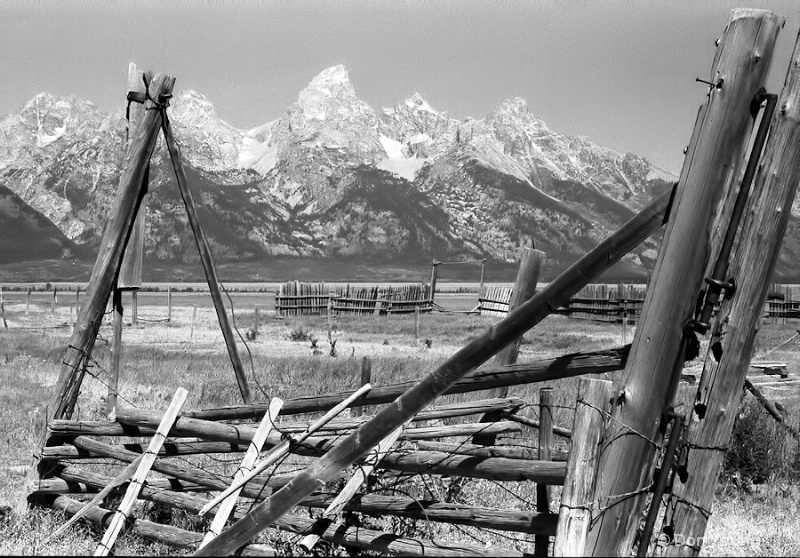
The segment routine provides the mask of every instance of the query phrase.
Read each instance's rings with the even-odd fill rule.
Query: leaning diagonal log
[[[125,247],[144,193],[144,174],[149,160],[155,147],[162,116],[152,101],[146,101],[145,114],[129,147],[118,190],[103,237],[97,257],[66,353],[64,357],[49,418],[70,418],[82,379],[82,364],[91,354],[108,299],[113,289]],[[175,78],[164,74],[157,74],[150,79],[149,92],[150,97],[157,100],[163,96],[171,95]]]
[[[165,116],[161,122],[166,145],[169,152],[176,178],[203,267],[218,320],[244,403],[248,404],[252,402],[252,397],[238,350],[236,342],[221,295],[220,286],[208,243],[202,230],[191,190],[188,183],[183,165],[179,147],[173,136],[169,121]]]
[[[513,311],[459,351],[438,368],[399,397],[325,456],[313,464],[285,487],[257,507],[211,543],[199,551],[198,555],[232,554],[238,548],[287,512],[320,484],[325,482],[361,457],[390,432],[416,414],[468,373],[477,368],[500,350],[563,304],[597,274],[607,269],[661,225],[670,199],[670,194],[665,194],[551,283],[538,294]]]
[[[188,395],[187,390],[179,387],[176,392],[155,434],[151,439],[147,450],[144,454],[140,463],[133,475],[120,505],[113,517],[103,538],[94,552],[94,556],[106,556],[111,552],[119,534],[124,526],[146,479],[157,457],[158,452],[165,439],[166,435],[177,416]]]

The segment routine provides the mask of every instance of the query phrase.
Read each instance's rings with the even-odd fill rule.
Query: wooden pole
[[[675,482],[663,524],[672,532],[685,535],[680,541],[673,536],[664,553],[671,556],[698,556],[714,500],[714,490],[723,464],[724,452],[719,449],[728,446],[755,341],[763,307],[770,289],[770,283],[791,212],[791,208],[800,180],[800,34],[796,40],[785,80],[771,124],[771,129],[754,183],[754,192],[745,213],[748,217],[743,223],[735,258],[729,271],[737,282],[737,292],[732,299],[725,298],[718,313],[717,323],[728,322],[721,342],[722,354],[718,361],[710,351],[706,357],[694,409],[687,428],[688,451],[685,468],[686,482]],[[692,544],[687,544],[687,536],[693,537]]]
[[[131,290],[131,310],[132,325],[137,327],[138,323],[138,290]]]
[[[542,461],[551,461],[551,449],[553,438],[553,419],[552,415],[553,393],[553,388],[548,387],[540,389],[539,417],[540,421],[538,458]],[[536,488],[537,496],[537,512],[544,514],[550,513],[550,495],[549,486],[542,484],[537,484]],[[549,535],[536,535],[534,545],[534,556],[548,556],[550,540]]]
[[[147,452],[143,455],[141,463],[132,478],[122,502],[114,516],[102,540],[94,552],[94,556],[105,556],[110,553],[119,533],[124,525],[151,468],[160,448],[186,399],[188,392],[183,388],[178,388],[166,413],[156,433],[151,440]]]
[[[417,344],[419,340],[420,334],[420,319],[421,319],[419,307],[415,307],[415,332],[414,343]]]
[[[30,307],[31,293],[31,288],[28,288],[27,290],[26,303],[25,314],[28,315]]]
[[[164,118],[161,123],[167,147],[169,152],[176,178],[194,236],[220,326],[244,403],[249,405],[252,401],[252,397],[242,363],[238,351],[234,335],[222,300],[216,271],[208,244],[199,222],[195,203],[188,182],[183,165],[179,147],[174,138],[168,119]]]
[[[254,324],[253,328],[254,336],[256,337],[258,336],[259,322],[259,317],[260,319],[259,312],[259,307],[260,306],[256,305],[254,311]]]
[[[168,314],[167,321],[171,323],[172,315],[172,288],[170,284],[167,288],[167,300]]]
[[[7,329],[9,327],[8,326],[5,315],[4,302],[0,300],[0,316],[2,316],[3,327]]]
[[[57,288],[54,284],[53,289],[53,293],[51,305],[51,315],[55,315],[56,306],[57,302]]]
[[[126,242],[129,235],[143,194],[143,178],[147,164],[154,149],[162,116],[152,101],[148,100],[145,106],[145,115],[139,129],[129,145],[117,195],[110,214],[98,255],[87,289],[85,301],[80,309],[76,327],[69,342],[60,373],[53,402],[50,406],[52,418],[63,418],[71,416],[83,376],[82,363],[91,353],[107,302],[111,294]],[[174,78],[164,74],[157,74],[150,79],[150,97],[156,100],[172,93]]]
[[[528,248],[523,252],[509,305],[509,312],[516,309],[535,295],[541,269],[545,256],[543,251]],[[520,336],[495,355],[494,363],[502,366],[516,363],[522,338]],[[486,397],[506,397],[508,393],[508,386],[490,390]]]
[[[193,306],[190,330],[190,339],[193,339],[193,335],[194,329],[197,310],[197,306]]]
[[[360,377],[360,387],[371,383],[371,373],[372,365],[370,357],[366,356],[362,358]],[[355,407],[351,409],[351,415],[357,417],[363,415],[364,411],[363,405],[359,407]]]
[[[601,456],[598,470],[597,494],[602,512],[591,532],[588,548],[593,555],[627,555],[631,553],[648,489],[652,483],[656,449],[661,440],[659,425],[676,392],[688,339],[683,329],[694,314],[697,296],[704,284],[704,273],[711,251],[710,240],[717,203],[727,176],[745,148],[753,120],[750,114],[750,103],[767,76],[773,48],[783,18],[769,11],[738,9],[733,11],[717,50],[707,102],[701,107],[684,164],[669,221],[653,273],[655,280],[648,290],[626,368],[616,386],[611,421],[604,437],[606,446]]]
[[[112,304],[113,312],[113,328],[111,348],[111,356],[110,371],[108,383],[108,392],[106,400],[106,416],[109,421],[115,421],[116,417],[117,397],[119,385],[119,377],[122,348],[123,309],[122,302],[122,291],[116,287],[113,291],[113,300]]]
[[[432,262],[431,274],[430,285],[430,299],[431,305],[434,301],[438,271],[438,265],[441,263],[434,259]]]
[[[612,382],[607,380],[583,379],[579,382],[576,410],[573,425],[573,431],[581,433],[573,441],[567,464],[567,471],[560,505],[557,530],[554,543],[553,556],[586,556],[586,544],[593,516],[596,512],[595,499],[595,481],[600,450],[599,440],[607,422],[607,415],[612,389]]]

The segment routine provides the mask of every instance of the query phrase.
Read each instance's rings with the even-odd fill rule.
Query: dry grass
[[[239,346],[255,398],[263,402],[276,395],[284,398],[356,388],[360,377],[361,357],[370,356],[375,385],[422,378],[495,320],[473,315],[424,315],[416,342],[414,316],[336,318],[331,333],[337,355],[331,357],[325,318],[277,318],[262,311],[258,337]],[[165,308],[141,307],[138,326],[125,326],[121,387],[123,403],[151,409],[164,409],[179,385],[190,390],[185,409],[208,408],[240,403],[240,396],[213,309],[175,307],[171,324],[164,321]],[[0,467],[0,506],[13,506],[23,493],[23,480],[46,413],[43,405],[51,399],[62,353],[70,337],[69,325],[54,329],[23,329],[58,326],[70,321],[67,308],[58,308],[54,317],[48,307],[33,307],[27,315],[22,304],[5,306],[10,329],[0,330],[0,348],[4,386],[0,394],[0,415],[4,461]],[[797,554],[799,537],[789,526],[797,523],[797,501],[772,494],[725,493],[719,499],[703,550],[711,554],[756,552],[759,547],[769,554]],[[84,554],[92,551],[99,535],[89,527],[77,525],[69,536],[42,546],[41,539],[64,521],[62,514],[48,510],[37,510],[23,517],[8,515],[0,524],[0,554]],[[537,360],[570,352],[611,348],[622,344],[622,327],[551,317],[524,337],[519,360]],[[504,509],[531,509],[536,494],[532,483],[495,483],[480,480],[428,479],[397,486],[417,497],[436,496],[458,502]],[[400,533],[421,533],[445,544],[459,542],[486,543],[529,551],[533,536],[499,534],[384,517],[367,523]],[[106,340],[111,338],[110,326],[104,324],[95,353],[96,363],[84,384],[76,413],[81,419],[99,419],[104,404],[109,356]],[[570,427],[578,378],[548,383],[555,388],[556,424]],[[793,324],[765,324],[758,339],[761,354],[794,335]],[[129,537],[121,541],[117,552],[136,554],[173,554],[177,551]],[[792,371],[800,367],[800,340],[769,354],[769,360],[784,360]],[[512,394],[535,405],[541,384],[512,388]],[[196,463],[222,473],[237,467],[233,459],[224,463],[211,456]],[[253,310],[237,310],[236,323],[242,334],[254,325]],[[760,522],[771,526],[746,541],[735,535]],[[297,458],[284,463],[284,470],[300,467],[306,461]],[[478,393],[446,397],[450,401],[477,398]],[[522,412],[535,418],[537,409],[533,405]],[[684,396],[689,403],[692,396],[687,388]],[[534,430],[522,434],[535,437]]]

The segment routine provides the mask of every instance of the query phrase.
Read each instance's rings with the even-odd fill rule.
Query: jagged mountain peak
[[[331,91],[332,95],[335,96],[334,92],[343,89],[352,89],[352,85],[350,81],[348,71],[343,64],[338,64],[330,67],[323,70],[312,79],[307,88],[326,90]]]
[[[351,83],[346,68],[342,65],[337,65],[326,69],[312,79],[310,83],[299,94],[297,104],[305,121],[316,120],[327,120],[332,116],[340,115],[351,108],[356,108],[363,112],[374,111],[365,103],[359,100]]]
[[[404,101],[405,105],[414,110],[422,111],[431,113],[437,115],[441,113],[434,109],[424,98],[420,93],[416,92],[413,95]]]

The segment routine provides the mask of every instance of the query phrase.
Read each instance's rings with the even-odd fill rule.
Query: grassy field
[[[414,316],[375,317],[338,317],[334,322],[332,351],[324,318],[280,318],[262,311],[257,338],[239,346],[252,389],[258,401],[354,389],[358,386],[361,357],[372,358],[373,384],[380,385],[423,377],[496,319],[464,314],[423,315],[419,338],[415,340]],[[66,518],[53,510],[34,510],[21,518],[9,510],[23,494],[24,477],[36,446],[70,332],[70,308],[33,304],[26,314],[24,302],[6,304],[7,328],[0,329],[0,353],[3,387],[0,393],[0,442],[4,459],[0,465],[0,505],[5,512],[0,522],[0,554],[91,554],[101,535],[95,528],[80,524],[54,542],[44,540]],[[175,307],[172,322],[165,322],[166,310],[155,305],[139,307],[139,325],[124,327],[121,385],[122,404],[163,411],[179,386],[190,391],[185,409],[200,409],[240,403],[240,396],[212,308]],[[797,487],[787,473],[789,466],[771,471],[768,482],[755,487],[728,479],[720,483],[718,499],[705,541],[704,554],[800,555],[800,534],[790,526],[798,524]],[[524,337],[519,360],[530,361],[572,352],[612,348],[622,344],[622,327],[550,317]],[[486,480],[427,479],[402,487],[421,496],[432,494],[458,502],[504,509],[531,509],[536,494],[532,483],[493,483]],[[386,519],[371,524],[395,532],[425,536],[443,543],[466,542],[532,550],[532,536]],[[85,380],[75,418],[99,419],[104,405],[109,354],[110,325],[103,324],[94,355],[96,360]],[[756,352],[768,360],[786,362],[793,375],[800,365],[800,339],[768,352],[795,335],[798,323],[776,323],[763,324]],[[555,381],[556,424],[570,428],[578,379]],[[117,548],[118,554],[176,554],[176,550],[125,536]],[[798,387],[770,385],[763,387],[767,396],[780,399],[798,423]],[[541,384],[512,388],[511,394],[535,405]],[[237,310],[234,321],[243,334],[255,324],[253,310]],[[223,474],[236,468],[236,456],[223,463],[210,457],[202,464]],[[797,446],[782,438],[781,465],[797,459]],[[758,428],[776,435],[772,420],[760,415]],[[692,395],[690,385],[682,385],[681,400],[689,405]],[[301,459],[284,463],[284,472],[304,465]],[[453,401],[479,398],[477,393],[444,398]],[[192,517],[173,517],[177,525],[191,524]],[[284,545],[291,540],[285,534],[270,543]],[[536,407],[525,408],[522,413],[535,418]],[[527,430],[520,436],[536,438],[535,431]],[[284,552],[299,551],[289,546],[279,546]],[[164,512],[147,507],[150,514]]]

